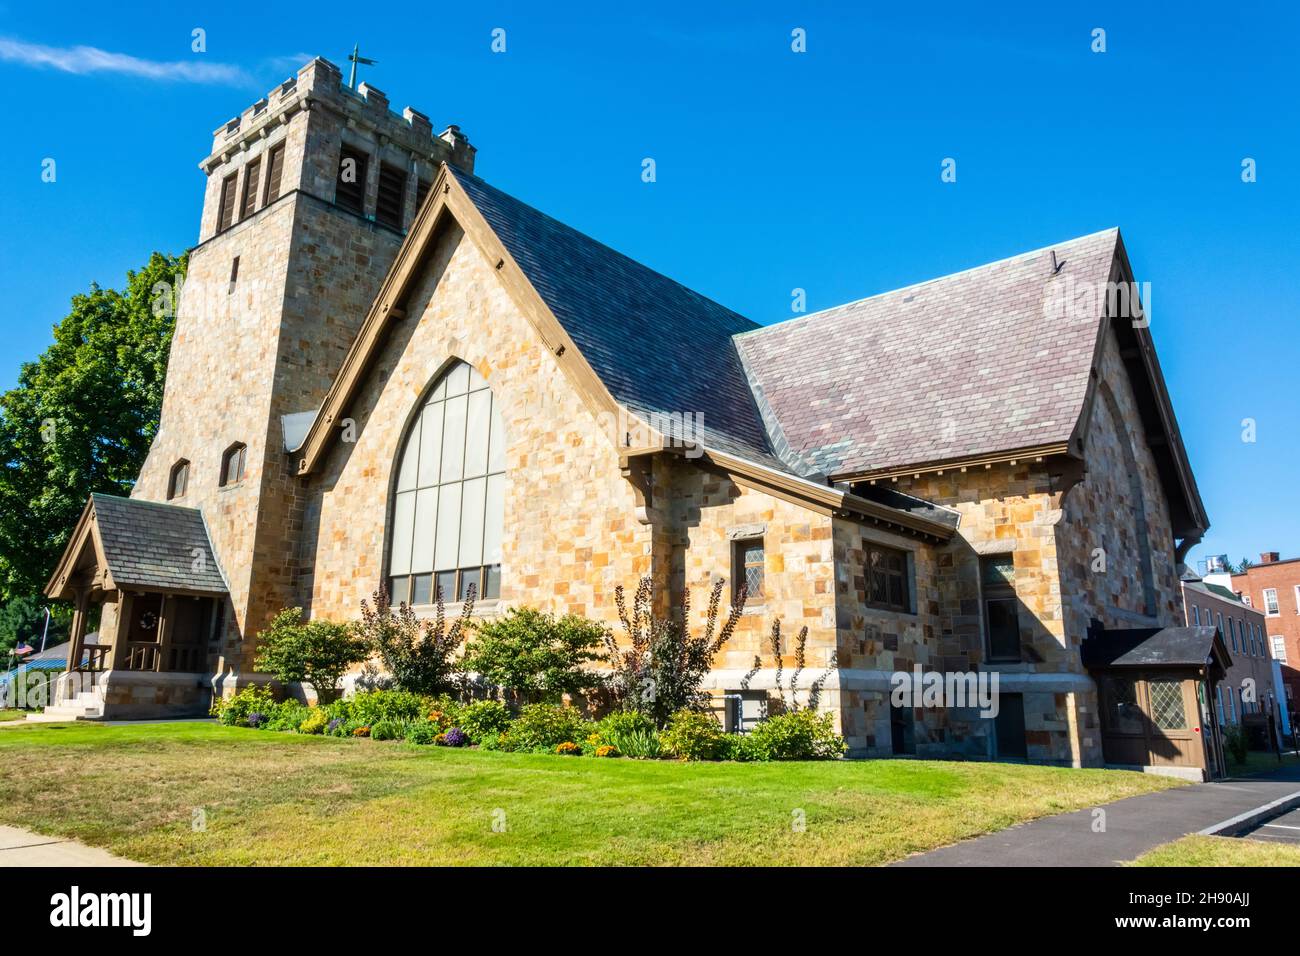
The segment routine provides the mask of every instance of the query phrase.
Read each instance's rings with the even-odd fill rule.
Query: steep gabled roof
[[[73,576],[79,569],[93,568],[94,576],[105,590],[127,588],[154,592],[184,594],[225,594],[227,589],[200,510],[170,504],[93,493],[44,593],[53,598],[67,597]]]
[[[1110,276],[1119,232],[1113,229],[745,333],[736,339],[755,391],[792,455],[813,469],[833,475],[849,475],[1069,442],[1087,397],[1100,311],[1088,320],[1054,319],[1055,297],[1069,284],[1103,288]],[[1053,273],[1052,252],[1062,267]]]
[[[759,327],[749,320],[499,190],[473,175],[449,166],[450,171],[617,402],[639,414],[698,415],[704,444],[773,463],[767,437],[731,337]]]

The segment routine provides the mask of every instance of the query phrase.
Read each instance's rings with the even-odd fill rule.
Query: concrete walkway
[[[17,867],[132,867],[145,865],[115,856],[103,850],[87,846],[75,841],[40,835],[16,827],[0,826],[0,868]]]
[[[1290,765],[1273,773],[1193,785],[1132,797],[1103,806],[1105,831],[1096,832],[1097,811],[1089,809],[1044,818],[898,861],[894,866],[1053,866],[1092,867],[1115,866],[1135,858],[1159,845],[1233,821],[1225,836],[1300,805],[1300,767]]]

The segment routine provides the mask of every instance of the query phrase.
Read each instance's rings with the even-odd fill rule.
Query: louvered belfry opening
[[[357,149],[344,145],[341,149],[337,180],[335,201],[338,206],[358,214],[363,214],[367,165],[368,157]]]
[[[398,167],[387,163],[381,163],[378,184],[376,212],[376,220],[381,224],[400,230],[402,226],[403,210],[406,185],[406,173]]]
[[[283,141],[272,148],[268,154],[266,175],[267,181],[265,203],[269,205],[279,197],[281,188],[281,182],[283,174],[285,147]]]
[[[223,231],[231,226],[234,220],[238,177],[236,173],[232,173],[223,179],[217,227],[218,232]]]
[[[260,157],[249,162],[245,168],[244,188],[240,214],[240,220],[244,219],[251,215],[257,208],[257,193],[260,179],[261,167],[261,161]]]

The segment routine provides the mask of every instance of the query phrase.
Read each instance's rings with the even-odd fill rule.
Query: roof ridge
[[[783,319],[736,334],[736,338],[746,337],[772,329],[787,328],[793,323],[809,321],[827,316],[832,312],[940,282],[1021,260],[1110,233],[1115,233],[1117,238],[1121,230],[1117,225],[1087,234],[1017,253],[950,273],[945,274],[837,304],[815,312]]]
[[[457,168],[448,164],[448,169],[459,179],[471,179],[519,204],[538,216],[604,249],[638,268],[654,274],[718,308],[724,310],[752,327],[743,332],[731,334],[738,336],[764,327],[731,308],[654,268],[638,260],[579,229],[537,208],[476,175]]]

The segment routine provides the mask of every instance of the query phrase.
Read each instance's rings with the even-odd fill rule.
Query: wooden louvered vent
[[[406,175],[403,170],[387,163],[381,163],[378,185],[376,212],[376,220],[382,224],[398,230],[402,228],[403,211],[406,183]]]
[[[265,204],[269,204],[277,199],[280,194],[284,163],[285,144],[282,142],[269,150],[267,164],[267,180]]]
[[[249,162],[245,169],[245,176],[243,196],[240,213],[240,220],[244,219],[251,215],[257,208],[257,195],[261,169],[261,161],[260,157]]]
[[[358,214],[363,214],[367,163],[366,154],[345,145],[341,148],[340,163],[337,178],[335,202],[338,206]]]
[[[234,220],[238,177],[233,173],[223,178],[217,226],[217,232],[223,231],[231,226]]]

